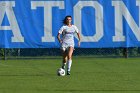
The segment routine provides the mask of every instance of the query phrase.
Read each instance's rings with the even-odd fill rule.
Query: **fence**
[[[56,58],[60,56],[61,56],[61,52],[59,48],[23,48],[19,49],[13,48],[15,49],[0,49],[0,59],[27,59],[27,58],[30,59],[37,59],[52,58]],[[97,58],[98,57],[102,58],[103,57],[105,58],[110,57],[108,58],[117,57],[123,57],[127,58],[132,57],[140,57],[140,48],[138,47],[134,47],[136,48],[76,48],[73,54],[73,56],[80,57],[93,57]]]

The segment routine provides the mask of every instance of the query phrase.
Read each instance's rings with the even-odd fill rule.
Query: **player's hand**
[[[59,43],[62,44],[62,40],[60,40]]]
[[[78,43],[78,47],[80,47],[80,40]]]

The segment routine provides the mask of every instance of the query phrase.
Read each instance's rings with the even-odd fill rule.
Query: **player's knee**
[[[72,58],[72,56],[68,56],[68,60],[71,60]]]
[[[67,61],[67,58],[63,58],[63,61]]]

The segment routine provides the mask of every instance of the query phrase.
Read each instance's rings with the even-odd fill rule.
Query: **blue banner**
[[[62,21],[66,15],[72,15],[72,23],[77,26],[81,35],[81,48],[101,48],[124,47],[140,47],[140,0],[0,0],[0,47],[3,48],[59,48],[60,46],[56,36],[60,28],[63,24]],[[75,36],[75,47],[78,47],[78,40]]]

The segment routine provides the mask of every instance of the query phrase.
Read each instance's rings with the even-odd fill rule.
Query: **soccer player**
[[[79,40],[78,43],[79,48],[80,46],[80,34],[77,27],[71,23],[72,21],[72,17],[68,15],[68,17],[67,15],[63,21],[63,25],[64,24],[60,29],[57,36],[59,43],[60,41],[61,47],[63,58],[62,67],[64,70],[67,63],[67,75],[70,75],[70,73],[72,62],[72,56],[74,48],[74,35],[76,32]],[[62,38],[60,38],[60,36],[62,33]]]

